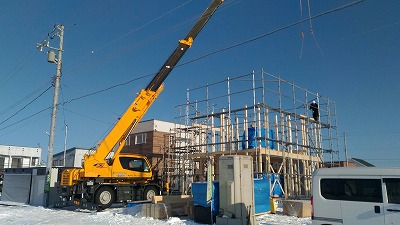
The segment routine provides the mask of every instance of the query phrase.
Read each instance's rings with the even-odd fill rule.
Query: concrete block
[[[161,203],[154,204],[148,203],[150,204],[142,204],[141,207],[141,216],[144,217],[151,217],[155,219],[167,219],[169,214],[168,211],[167,207],[165,204]]]
[[[148,204],[142,204],[141,207],[141,216],[144,217],[151,217],[151,205],[150,203]]]
[[[168,218],[168,214],[166,205],[162,203],[159,203],[155,204],[151,204],[151,217],[153,217],[155,219],[166,219]]]
[[[309,200],[283,200],[283,213],[284,215],[300,217],[311,217],[311,201]]]
[[[184,216],[193,217],[193,198],[189,195],[170,195],[168,196],[154,196],[152,200],[153,205],[154,204],[159,203],[163,203],[167,206],[168,216],[175,217]]]

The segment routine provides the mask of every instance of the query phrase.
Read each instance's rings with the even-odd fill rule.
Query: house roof
[[[77,147],[73,147],[71,148],[66,150],[65,152],[68,153],[78,150],[88,151],[91,149]],[[60,156],[58,155],[63,155],[64,153],[64,151],[60,151],[62,152],[59,152],[53,155],[53,157]]]
[[[349,159],[355,162],[363,165],[367,167],[376,167],[372,164],[371,164],[364,160],[356,158],[351,158]]]

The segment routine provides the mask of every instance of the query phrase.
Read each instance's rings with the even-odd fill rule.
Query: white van
[[[311,199],[312,205],[312,225],[355,225],[359,224],[364,225],[396,224],[400,225],[400,168],[378,168],[374,167],[356,168],[322,168],[315,171],[312,178],[312,195]]]

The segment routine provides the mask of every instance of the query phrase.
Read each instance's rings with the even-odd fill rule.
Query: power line
[[[184,66],[191,63],[215,54],[235,48],[249,43],[260,39],[273,34],[292,27],[299,24],[309,20],[318,18],[338,11],[357,5],[365,1],[366,0],[359,0],[341,6],[324,12],[314,16],[300,20],[291,24],[284,26],[269,32],[263,34],[258,36],[241,42],[228,47],[217,50],[189,61],[185,62],[175,66],[176,67]],[[110,90],[114,88],[126,85],[134,81],[148,77],[153,75],[157,73],[150,73],[152,74],[145,75],[131,80],[126,82],[120,83],[104,89],[94,92],[66,101],[61,104],[66,104],[97,94]],[[0,122],[0,124],[4,123],[6,121]]]
[[[67,104],[77,100],[79,100],[90,96],[104,92],[117,87],[126,85],[134,81],[142,79],[150,76],[155,75],[155,73],[151,73],[153,74],[150,74],[135,78],[126,82],[121,83],[111,86],[107,88],[90,93],[76,98],[74,98],[63,103],[63,104]]]
[[[196,61],[221,52],[249,43],[278,32],[289,28],[308,20],[317,18],[328,14],[348,8],[356,5],[366,0],[359,0],[354,2],[353,2],[330,10],[311,17],[309,18],[303,19],[291,24],[285,26],[274,30],[256,37],[225,48],[215,51],[194,59],[183,63],[176,66],[174,67],[178,67],[186,65]],[[97,94],[114,88],[117,87],[122,86],[137,80],[156,74],[157,73],[150,73],[152,74],[145,75],[131,80],[127,82],[121,83],[92,93],[76,98],[70,100],[65,103],[67,103]]]
[[[182,66],[207,57],[215,54],[235,48],[240,46],[260,39],[273,34],[292,27],[306,21],[311,19],[315,19],[338,11],[357,5],[365,1],[366,0],[359,0],[341,6],[319,14],[308,18],[303,19],[288,25],[279,28],[250,39],[244,41],[225,48],[223,48],[207,54],[194,59],[178,65],[174,67],[177,67]]]
[[[160,16],[157,17],[142,25],[132,30],[127,33],[122,35],[98,48],[97,50],[103,49],[104,48],[111,44],[112,44],[126,37],[135,32],[152,23],[160,19],[177,10],[187,4],[193,1],[194,0],[190,0],[186,2],[171,10],[165,13]]]
[[[105,122],[92,117],[89,117],[85,115],[75,112],[72,111],[68,109],[63,109],[66,111],[71,113],[82,117],[88,119],[99,122],[107,124],[111,124],[109,122]]]
[[[33,114],[18,121],[2,128],[0,128],[0,131],[5,130],[5,129],[20,123],[39,114],[46,111],[47,110],[51,109],[51,107],[48,107],[38,112]]]
[[[53,81],[49,81],[47,82],[39,88],[33,91],[29,94],[23,98],[12,105],[5,109],[0,112],[0,115],[6,113],[14,108],[15,108],[24,101],[32,97],[32,96],[48,86]]]
[[[49,90],[52,86],[49,86],[49,87],[35,98],[27,104],[24,106],[19,110],[6,119],[4,121],[0,122],[0,125],[6,122],[12,118],[23,110],[28,106],[38,99],[41,96]]]
[[[5,75],[3,79],[5,81],[1,81],[0,88],[2,87],[12,78],[30,61],[37,52],[37,51],[34,50],[31,52],[25,57],[9,72]]]

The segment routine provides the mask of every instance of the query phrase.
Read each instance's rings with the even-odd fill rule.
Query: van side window
[[[387,196],[388,198],[388,203],[399,204],[400,204],[400,179],[396,178],[384,178],[384,181],[386,185]]]
[[[320,188],[321,186],[321,193],[324,198],[332,200],[357,201],[366,202],[376,202],[383,203],[381,180],[379,179],[343,179],[329,178],[327,179],[321,179]]]

